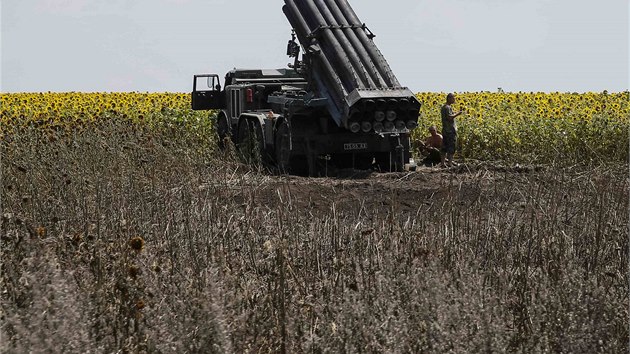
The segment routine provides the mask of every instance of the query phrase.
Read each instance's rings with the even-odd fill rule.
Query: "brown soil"
[[[301,210],[309,210],[314,216],[335,212],[355,214],[363,210],[367,212],[378,210],[386,211],[392,209],[399,215],[406,217],[432,207],[436,203],[442,203],[451,194],[456,194],[459,204],[473,204],[489,190],[493,191],[493,198],[501,197],[496,190],[509,191],[511,184],[523,182],[543,168],[530,166],[526,167],[517,166],[509,167],[495,165],[463,164],[457,167],[443,169],[443,168],[420,167],[415,171],[395,173],[381,173],[366,171],[341,171],[340,177],[314,178],[291,176],[270,176],[253,194],[249,188],[243,188],[229,193],[231,198],[237,198],[260,207],[273,208],[282,203],[290,203]]]

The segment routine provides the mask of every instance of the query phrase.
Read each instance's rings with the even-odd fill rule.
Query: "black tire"
[[[295,155],[291,150],[291,136],[290,127],[285,121],[281,122],[276,131],[274,144],[275,150],[275,161],[279,174],[308,175],[308,164],[306,156],[302,155]]]
[[[220,149],[225,149],[228,142],[227,140],[231,138],[231,129],[230,124],[227,117],[223,113],[219,113],[216,123],[216,131],[218,140],[217,144]]]
[[[385,152],[375,153],[376,169],[381,172],[401,172],[405,169],[401,161],[396,161],[401,158],[396,156],[398,154],[391,152],[393,153]]]
[[[280,174],[291,174],[291,162],[292,158],[291,149],[291,139],[290,128],[288,124],[284,121],[280,123],[280,124],[276,132],[275,139],[275,158],[277,167]]]
[[[257,124],[249,119],[245,119],[240,122],[238,129],[237,142],[238,155],[244,163],[254,166],[262,166],[263,162],[263,155],[264,143],[262,139],[262,132],[259,124]]]

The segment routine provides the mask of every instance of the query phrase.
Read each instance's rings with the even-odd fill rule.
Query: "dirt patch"
[[[332,211],[350,213],[356,213],[362,210],[370,211],[395,209],[396,213],[403,215],[414,214],[450,199],[456,198],[460,204],[473,204],[485,195],[492,193],[494,198],[501,198],[496,190],[509,191],[510,185],[524,183],[543,170],[542,168],[517,166],[511,167],[492,165],[463,164],[456,167],[446,169],[425,167],[420,167],[417,171],[396,173],[381,173],[365,171],[346,171],[342,177],[313,178],[293,176],[269,176],[256,193],[245,198],[262,207],[275,208],[280,204],[289,203],[297,208],[306,209],[316,215],[326,214]]]

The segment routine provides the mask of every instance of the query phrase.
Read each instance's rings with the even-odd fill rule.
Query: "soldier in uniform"
[[[442,167],[457,165],[453,160],[453,158],[457,145],[457,124],[455,118],[464,113],[464,111],[454,112],[452,106],[456,101],[455,95],[452,93],[448,93],[446,103],[441,108],[442,131],[443,137],[441,164]]]

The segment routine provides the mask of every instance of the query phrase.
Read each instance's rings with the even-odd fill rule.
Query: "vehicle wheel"
[[[291,149],[291,138],[290,127],[286,122],[282,122],[276,131],[275,140],[275,157],[276,165],[280,174],[288,174],[304,176],[308,176],[309,172],[307,158],[303,155],[295,155]]]
[[[396,153],[383,152],[375,154],[375,158],[376,166],[377,170],[381,172],[399,172],[403,171],[404,167],[399,160],[397,161]]]
[[[240,122],[238,130],[238,150],[239,156],[244,163],[254,166],[262,166],[262,155],[263,149],[262,132],[260,126],[248,119],[245,119]]]
[[[227,118],[224,114],[219,114],[216,123],[216,130],[218,141],[218,145],[220,149],[225,149],[228,142],[227,140],[231,138],[231,132],[230,125]]]
[[[287,174],[291,173],[291,142],[290,127],[286,122],[282,122],[278,128],[276,132],[275,141],[275,156],[276,162],[278,169],[281,174]]]

